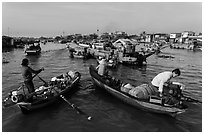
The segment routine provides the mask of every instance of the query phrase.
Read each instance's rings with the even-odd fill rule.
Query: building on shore
[[[169,42],[172,43],[177,43],[181,37],[181,33],[170,33],[170,35]]]
[[[2,48],[7,48],[14,47],[14,39],[12,37],[6,36],[2,36]]]
[[[153,41],[163,41],[168,42],[169,40],[169,34],[165,33],[154,33],[153,36]]]
[[[191,31],[183,31],[181,34],[180,43],[183,43],[188,44],[190,40],[189,41],[189,36],[195,36],[195,32]]]

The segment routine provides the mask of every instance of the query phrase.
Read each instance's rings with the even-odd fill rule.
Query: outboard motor
[[[186,89],[185,88],[185,85],[182,84],[177,82],[172,82],[174,83],[169,84],[166,86],[164,86],[163,91],[164,97],[163,95],[164,101],[165,104],[175,106],[181,108],[183,107],[183,102],[181,100],[182,95],[183,97],[182,90]]]

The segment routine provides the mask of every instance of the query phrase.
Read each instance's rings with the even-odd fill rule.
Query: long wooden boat
[[[82,75],[78,72],[75,72],[69,71],[69,74],[68,72],[64,75],[56,76],[58,77],[53,77],[49,83],[45,86],[40,86],[40,87],[36,89],[34,93],[32,93],[31,98],[27,96],[26,92],[27,92],[25,88],[23,88],[23,87],[16,90],[11,91],[9,96],[5,99],[3,103],[5,107],[10,106],[12,102],[13,105],[17,104],[20,109],[21,109],[22,113],[24,113],[25,114],[37,109],[42,108],[51,104],[59,99],[60,95],[64,95],[76,89],[77,88],[74,88],[80,80],[81,76]]]
[[[109,76],[109,78],[108,79],[103,76],[100,76],[97,72],[93,66],[90,66],[89,71],[92,78],[92,80],[95,86],[99,87],[99,88],[104,90],[116,97],[122,101],[135,107],[146,111],[162,114],[166,114],[174,117],[175,116],[184,112],[186,107],[183,109],[184,108],[180,108],[169,106],[163,105],[152,102],[151,102],[148,100],[139,99],[134,97],[129,94],[125,93],[120,90],[121,86],[121,83],[117,84],[112,84],[114,83],[118,83],[114,81],[110,81],[113,79]],[[117,79],[116,81],[118,81]]]
[[[192,44],[170,44],[170,48],[173,49],[183,49],[197,51],[197,50],[200,51],[202,50],[202,44],[201,46]]]
[[[127,54],[122,53],[124,52],[119,52],[119,57],[118,55],[119,63],[127,65],[136,65],[140,66],[142,65],[146,65],[147,61],[146,63],[146,58],[154,54],[156,52],[149,53],[144,55],[144,54],[137,53]]]

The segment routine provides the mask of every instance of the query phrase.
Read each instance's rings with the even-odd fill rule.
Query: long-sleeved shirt
[[[107,63],[104,61],[100,61],[98,66],[95,68],[98,69],[98,74],[100,75],[104,75],[106,73],[106,69]]]
[[[159,92],[161,92],[161,94],[163,90],[163,86],[165,82],[169,82],[169,81],[172,77],[173,76],[172,72],[169,72],[168,71],[160,73],[156,76],[155,76],[151,82],[152,84],[153,85],[159,88]]]
[[[28,66],[22,66],[22,70],[21,68],[23,79],[24,77],[24,81],[32,81],[32,73],[36,74],[41,72],[41,69],[37,70],[34,70]]]

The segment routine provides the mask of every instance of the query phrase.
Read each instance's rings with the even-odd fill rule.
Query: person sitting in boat
[[[32,43],[29,47],[30,50],[34,50],[35,49],[35,45],[33,44]]]
[[[146,58],[144,54],[138,54],[137,56],[137,60],[136,61],[139,66],[142,66],[144,62],[147,63],[146,60]]]
[[[170,79],[172,78],[176,78],[174,77],[180,76],[181,73],[179,69],[177,68],[172,71],[173,72],[167,71],[160,73],[156,76],[155,76],[151,82],[152,88],[157,92],[158,92],[160,97],[164,96],[163,95],[162,92],[163,94],[163,88],[164,86],[168,86],[169,83],[170,85]]]
[[[22,61],[21,66],[22,64],[21,72],[22,70],[22,74],[24,81],[24,83],[27,88],[29,93],[31,93],[35,91],[33,81],[32,82],[33,77],[32,74],[37,74],[44,70],[44,68],[42,68],[38,70],[34,70],[30,67],[29,66],[28,67],[29,63],[28,59],[24,58]]]
[[[107,64],[105,59],[103,58],[100,62],[99,60],[99,65],[95,68],[98,70],[98,74],[102,76],[107,75]]]
[[[41,50],[40,44],[39,42],[36,46],[37,49]]]

